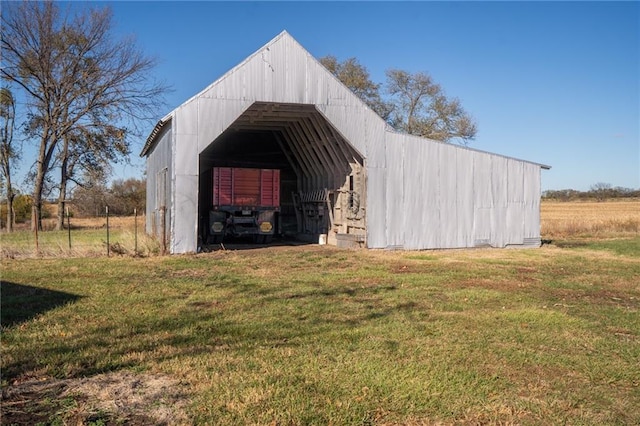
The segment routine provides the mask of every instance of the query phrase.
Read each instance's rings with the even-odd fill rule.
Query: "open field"
[[[541,204],[541,234],[543,239],[585,238],[590,239],[633,237],[640,235],[640,199],[628,199],[619,201],[606,201],[602,202],[588,201],[561,202],[544,200]]]
[[[160,424],[350,424],[638,424],[640,412],[640,238],[589,243],[573,248],[546,247],[528,250],[448,250],[428,252],[394,252],[338,249],[325,246],[285,246],[184,256],[139,258],[119,257],[3,260],[2,294],[2,348],[3,424]]]
[[[13,234],[0,233],[0,257],[7,258],[46,257],[94,257],[107,255],[107,229],[105,216],[96,218],[71,218],[71,248],[69,248],[69,233],[66,221],[64,230],[55,232],[55,219],[42,220],[45,231],[38,233],[38,246],[36,250],[35,234],[28,230],[28,225],[23,225]],[[160,242],[145,234],[145,216],[138,217],[136,225],[135,218],[131,217],[109,217],[109,237],[110,253],[115,255],[122,254],[134,256],[147,256],[161,254],[162,248]]]

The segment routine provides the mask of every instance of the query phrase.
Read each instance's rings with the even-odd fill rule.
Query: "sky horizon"
[[[138,47],[160,61],[153,76],[171,85],[174,90],[166,95],[167,108],[158,111],[158,120],[196,94],[285,30],[316,58],[334,54],[340,61],[354,56],[368,70],[374,83],[384,83],[387,68],[428,72],[450,97],[457,97],[478,123],[478,134],[468,147],[551,166],[551,170],[542,170],[542,190],[576,189],[584,192],[598,182],[629,188],[640,188],[640,4],[636,2],[228,2],[121,2],[68,3],[75,7],[112,7],[115,37],[136,36]],[[146,135],[132,146],[131,165],[116,165],[114,178],[143,177],[144,159],[139,157]],[[24,157],[18,184],[22,185],[28,161]],[[29,156],[29,147],[22,156]]]

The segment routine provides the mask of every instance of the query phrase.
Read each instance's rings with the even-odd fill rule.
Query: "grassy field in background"
[[[44,389],[35,385],[17,396],[9,391],[26,383],[49,383],[76,378],[102,378],[108,386],[109,378],[136,377],[130,388],[139,395],[149,378],[168,378],[176,394],[164,389],[145,410],[171,402],[185,412],[168,424],[351,425],[485,424],[640,424],[640,237],[631,231],[611,229],[605,236],[588,231],[565,234],[539,249],[517,250],[478,249],[407,252],[338,249],[326,246],[283,246],[166,257],[23,258],[2,260],[2,349],[3,425],[30,417],[31,424],[149,424],[159,417],[119,412],[128,400],[94,408],[85,393],[60,391],[68,382]],[[543,202],[543,225],[553,211]]]
[[[579,201],[567,202],[543,200],[541,204],[541,234],[543,239],[569,239],[576,238],[599,239],[627,237],[634,237],[640,235],[640,199],[628,199],[619,201]]]
[[[107,255],[107,222],[105,216],[96,218],[71,218],[71,248],[69,248],[69,231],[65,220],[65,230],[55,231],[55,219],[45,219],[43,225],[45,231],[38,232],[38,245],[36,248],[36,237],[34,232],[27,230],[24,224],[20,230],[10,234],[0,233],[0,258],[50,257],[94,257]],[[161,254],[161,244],[155,239],[145,234],[145,216],[136,218],[132,217],[109,217],[109,239],[110,253],[115,255],[122,254],[133,256],[149,256]]]

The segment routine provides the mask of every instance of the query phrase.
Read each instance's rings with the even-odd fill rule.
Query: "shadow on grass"
[[[252,238],[246,237],[225,237],[224,243],[211,244],[207,244],[202,247],[202,252],[210,252],[230,250],[242,251],[258,249],[263,249],[267,247],[291,247],[300,246],[317,245],[317,243],[310,242],[288,237],[274,237],[272,241],[268,243],[256,243],[252,241]]]
[[[588,241],[570,240],[554,242],[554,245],[560,248],[566,248],[571,249],[578,248],[578,249],[582,248],[594,250],[602,250],[609,251],[617,255],[638,257],[640,254],[640,237],[636,237],[634,238],[624,238],[605,240],[594,240]]]
[[[76,295],[69,293],[40,288],[24,284],[15,283],[4,281],[0,281],[0,291],[1,295],[0,306],[0,322],[3,327],[10,327],[30,320],[38,315],[66,304],[77,301],[81,296]]]

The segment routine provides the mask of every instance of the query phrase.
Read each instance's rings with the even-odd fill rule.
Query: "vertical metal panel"
[[[491,208],[493,205],[491,182],[491,174],[492,168],[490,155],[485,155],[478,153],[474,153],[473,158],[473,163],[474,205],[477,208]]]
[[[367,200],[366,204],[367,208],[367,246],[370,248],[384,248],[387,246],[386,233],[386,210],[388,205],[386,201],[386,169],[367,167]]]
[[[198,175],[198,167],[197,134],[188,134],[180,133],[179,128],[180,123],[178,115],[177,125],[176,142],[174,145],[174,160],[175,174],[194,175]]]
[[[438,169],[433,165],[437,164],[438,154],[437,144],[428,143],[417,137],[405,136],[406,143],[403,175],[405,200],[405,230],[404,237],[406,242],[405,247],[410,249],[435,248],[439,239],[439,218]]]
[[[491,230],[492,237],[490,243],[492,247],[496,247],[503,248],[507,243],[506,227],[507,219],[507,207],[501,204],[496,206],[492,209],[491,220]]]
[[[276,102],[304,103],[306,91],[306,52],[290,37],[279,36],[274,42],[251,57],[252,61],[266,71],[259,73],[253,72],[246,82],[252,97],[256,98],[256,94],[260,95],[260,88],[264,86],[264,81],[269,79],[270,92],[263,92],[264,97],[258,96],[260,100]]]
[[[476,154],[473,157],[473,172],[474,196],[473,200],[474,218],[473,232],[474,246],[479,246],[490,245],[492,240],[491,227],[492,229],[491,218],[491,209],[493,206],[493,202],[491,186],[491,173],[492,169],[491,164],[491,159],[490,155]]]
[[[256,73],[256,80],[262,80],[262,85],[257,82],[251,85],[254,86],[254,90],[257,90],[258,98],[266,99],[274,99],[276,91],[274,87],[274,79],[272,76],[276,71],[272,64],[271,51],[270,49],[263,49],[260,54],[261,57],[259,63],[258,69]]]
[[[491,208],[474,207],[474,229],[473,227],[474,246],[487,246],[491,245],[492,238],[491,231]]]
[[[536,165],[528,163],[524,163],[525,177],[524,185],[525,209],[524,238],[534,239],[536,238],[540,238],[540,167]]]
[[[508,172],[507,163],[507,159],[503,157],[495,155],[490,155],[491,163],[491,186],[493,206],[506,207],[507,201]]]
[[[315,59],[310,57],[306,63],[307,68],[306,79],[306,96],[304,102],[310,104],[316,104],[321,103],[326,104],[329,97],[330,89],[332,85],[333,76],[328,73],[324,69]]]
[[[415,193],[421,197],[424,202],[423,207],[423,214],[424,224],[417,230],[426,248],[434,248],[443,247],[440,243],[440,180],[440,166],[438,162],[440,149],[442,144],[428,142],[418,139],[414,139],[414,145],[424,145],[426,149],[426,154],[418,158],[418,164],[420,163],[420,159],[424,159],[424,166],[418,169],[419,173],[423,173],[426,178],[422,187],[422,191]]]
[[[373,114],[367,109],[363,120],[364,130],[364,135],[367,147],[366,150],[368,163],[375,167],[386,167],[387,156],[385,132],[385,124],[377,115]]]
[[[172,253],[183,253],[196,251],[197,247],[197,240],[198,218],[197,214],[198,208],[197,188],[198,188],[198,175],[187,175],[175,174],[174,201],[174,205],[171,226],[172,231],[170,245]]]
[[[274,50],[282,55],[278,59],[278,65],[286,67],[286,91],[283,95],[283,101],[303,104],[305,100],[306,88],[306,74],[307,56],[305,51],[290,37],[286,37],[282,39],[282,43],[274,46]],[[299,55],[293,61],[290,54],[297,51]],[[278,74],[277,67],[275,74]]]
[[[474,238],[473,234],[474,226],[474,164],[473,160],[475,153],[469,150],[462,149],[458,149],[456,157],[456,210],[457,214],[456,231],[456,243],[454,247],[474,247]]]
[[[524,192],[518,188],[523,179],[523,162],[492,154],[476,151],[405,135],[389,133],[386,144],[386,185],[385,200],[387,232],[387,246],[400,247],[411,249],[466,247],[475,246],[488,246],[503,247],[510,244],[523,244],[523,222],[525,213],[522,202],[512,201],[525,198]],[[398,239],[398,227],[402,229],[402,238]],[[510,188],[517,193],[510,195]]]
[[[197,101],[191,101],[174,112],[174,125],[175,139],[172,152],[173,160],[173,183],[171,203],[171,230],[170,249],[172,253],[195,252],[197,248],[198,200],[198,166],[199,162],[197,141],[198,135],[198,128]]]
[[[524,166],[524,162],[511,159],[507,159],[507,193],[508,201],[511,202],[524,203],[524,175],[525,171]]]
[[[504,244],[513,245],[520,245],[524,243],[524,232],[525,212],[523,204],[514,202],[508,204],[506,215],[506,221],[505,226],[508,239]]]
[[[458,192],[457,154],[460,150],[455,146],[447,144],[440,144],[439,157],[437,161],[439,170],[439,186],[440,228],[439,245],[442,247],[460,247],[461,243],[458,234],[459,222],[457,204],[457,200],[460,194]]]
[[[507,195],[508,199],[506,225],[506,230],[508,237],[507,244],[514,245],[520,245],[524,243],[525,214],[524,193],[524,185],[525,171],[523,162],[511,159],[507,159]]]
[[[173,170],[172,161],[173,121],[170,121],[162,130],[153,149],[148,153],[146,165],[147,169],[147,185],[146,198],[147,202],[146,229],[147,233],[158,236],[162,234],[161,224],[160,200],[164,200],[167,209],[165,213],[170,213],[171,187],[170,177]],[[169,226],[170,220],[166,220],[166,234],[169,235],[170,231]],[[166,179],[160,183],[159,177],[162,173]],[[161,184],[165,188],[160,188]],[[162,195],[158,192],[162,190]]]
[[[408,216],[405,211],[404,204],[404,192],[403,173],[405,153],[405,142],[403,138],[395,138],[384,144],[386,151],[386,204],[385,208],[387,229],[386,230],[386,246],[399,248],[404,247],[405,222]],[[370,215],[378,212],[369,210]]]
[[[491,243],[492,247],[505,247],[507,238],[506,232],[507,210],[507,159],[496,155],[491,155],[491,183],[493,204],[491,222],[491,232],[492,236]]]

